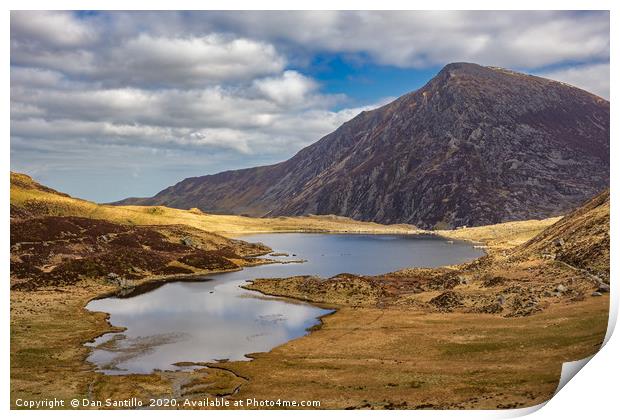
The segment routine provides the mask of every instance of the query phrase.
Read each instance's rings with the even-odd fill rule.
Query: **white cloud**
[[[366,54],[378,63],[403,67],[424,67],[458,61],[467,61],[506,67],[540,67],[560,62],[605,59],[609,56],[609,13],[526,11],[373,11],[349,12],[315,11],[311,12],[268,12],[214,13],[196,16],[196,20],[205,20],[218,30],[231,30],[271,42],[283,40],[313,51],[320,50]]]
[[[281,160],[325,135],[362,111],[380,104],[334,111],[335,105],[347,104],[345,95],[321,93],[322,86],[305,71],[317,54],[332,53],[363,66],[366,62],[408,68],[429,68],[456,61],[469,61],[529,71],[548,66],[560,69],[543,75],[570,83],[607,97],[609,89],[609,64],[586,64],[566,69],[566,63],[607,62],[609,54],[609,14],[604,12],[397,12],[105,12],[83,18],[68,12],[11,12],[11,151],[14,168],[89,172],[91,165],[102,173],[111,165],[118,171],[138,165],[155,179],[164,166],[170,169],[169,180],[232,168]]]
[[[313,90],[317,82],[296,72],[285,72],[280,77],[258,80],[247,89],[228,89],[218,86],[186,90],[172,89],[110,88],[76,88],[70,84],[64,84],[62,89],[45,86],[32,87],[17,85],[11,90],[12,118],[11,131],[13,138],[30,139],[34,142],[53,138],[105,144],[132,144],[137,147],[186,148],[197,150],[208,146],[234,150],[246,154],[266,151],[293,153],[300,147],[316,140],[360,112],[363,108],[349,109],[336,112],[328,110],[326,105],[338,100],[341,96],[320,95]]]
[[[316,82],[310,78],[304,76],[298,72],[290,70],[277,77],[270,77],[254,81],[255,88],[264,95],[279,104],[286,105],[295,105],[301,103],[307,98],[308,94],[315,90],[318,86]]]
[[[133,37],[87,48],[58,49],[52,48],[45,44],[32,44],[18,31],[12,35],[11,50],[11,64],[27,67],[41,68],[51,71],[61,72],[71,76],[113,86],[176,87],[180,88],[195,87],[246,80],[281,73],[286,65],[286,60],[271,44],[240,37],[229,37],[214,33],[202,36],[155,37],[147,34],[140,34]]]
[[[97,39],[97,34],[93,27],[75,18],[70,12],[58,11],[11,11],[11,36],[13,39],[18,38],[23,42],[29,43],[33,42],[53,47],[65,47],[69,48],[86,45],[91,43]]]
[[[608,63],[602,63],[600,64],[580,65],[545,73],[541,73],[540,76],[567,83],[585,90],[609,100],[610,86],[610,67]]]
[[[130,39],[122,45],[112,50],[108,59],[116,65],[105,69],[103,76],[108,73],[116,79],[124,80],[135,85],[149,83],[179,86],[199,86],[208,83],[241,80],[281,72],[286,64],[285,60],[272,45],[243,38],[228,39],[218,34],[212,34],[200,37],[177,38],[165,37],[155,37],[143,34],[135,38]]]

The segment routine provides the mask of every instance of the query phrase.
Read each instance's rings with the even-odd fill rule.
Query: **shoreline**
[[[253,372],[265,363],[264,359],[269,360],[279,357],[280,353],[289,351],[302,343],[320,341],[323,336],[333,330],[328,324],[340,323],[352,313],[366,314],[373,311],[372,308],[353,309],[342,305],[320,302],[310,298],[304,299],[297,296],[267,292],[252,287],[255,278],[240,286],[241,288],[257,292],[266,297],[282,299],[308,304],[332,311],[317,318],[317,323],[307,329],[305,334],[281,344],[265,352],[245,355],[252,360],[235,362],[227,361],[203,362],[193,362],[206,368],[217,369],[224,368],[240,377],[252,377],[252,384],[235,385],[236,392],[250,395],[254,392],[261,391],[256,395],[261,395],[264,391],[255,387],[266,380],[260,373],[258,377],[254,374],[248,375],[246,371]],[[87,296],[79,310],[95,315],[95,319],[101,319],[106,327],[99,329],[97,336],[90,336],[79,345],[86,350],[80,363],[87,368],[87,372],[78,375],[76,370],[67,370],[68,377],[90,377],[90,388],[89,395],[101,395],[106,386],[116,383],[123,388],[146,382],[160,383],[169,380],[177,381],[206,373],[199,368],[188,371],[162,371],[145,374],[128,374],[109,376],[97,371],[97,366],[87,360],[91,352],[86,345],[102,335],[113,332],[122,331],[122,327],[112,325],[109,321],[110,315],[103,312],[92,312],[85,308],[90,301],[115,295],[122,289],[118,285],[111,289],[112,285],[88,281],[83,292],[78,294]],[[277,260],[258,259],[238,268],[223,270],[207,270],[197,273],[178,275],[160,275],[148,276],[138,282],[135,287],[144,287],[150,285],[179,281],[208,281],[208,279],[197,278],[225,272],[242,271],[245,267],[282,262]],[[347,232],[337,231],[327,232],[297,230],[293,231],[277,231],[249,232],[245,235],[238,235],[237,238],[257,234],[292,233],[328,234],[411,235],[430,236],[448,241],[453,239],[442,233],[428,231],[402,232],[379,232],[375,231],[363,232]],[[444,314],[428,314],[417,310],[421,319],[432,318],[443,319]],[[459,238],[454,238],[460,241],[470,242],[473,246],[477,243],[488,244],[484,241],[477,241]],[[496,249],[488,246],[484,252],[495,254]],[[268,255],[272,250],[256,255],[256,257]],[[399,311],[388,307],[388,313]],[[162,391],[169,388],[162,383]],[[121,384],[116,381],[126,381]],[[17,391],[12,388],[12,394]],[[101,288],[110,290],[96,290]],[[358,335],[357,331],[351,334]],[[53,294],[53,290],[47,290]]]
[[[242,266],[235,269],[206,271],[197,273],[178,275],[166,275],[148,276],[131,289],[144,288],[154,284],[156,289],[167,283],[195,281],[209,281],[204,276],[229,272],[243,271],[247,267],[271,264],[287,264],[292,262],[267,259],[257,259],[255,263]],[[341,309],[343,305],[331,304],[284,294],[268,293],[252,286],[257,279],[253,278],[238,286],[243,289],[256,292],[265,297],[277,298],[287,301],[308,304],[318,308],[332,311],[316,318],[318,323],[306,329],[306,334],[287,341],[273,348],[275,348],[310,334],[323,327],[325,318],[335,314]],[[372,235],[397,235],[429,237],[452,242],[449,238],[430,231],[418,231],[406,233],[366,232],[315,232],[291,231],[289,232],[263,232],[267,234],[274,234],[287,233],[349,235],[353,234]],[[92,301],[117,295],[122,290],[119,286],[116,290],[91,298],[83,309],[90,311],[86,307]],[[98,337],[115,331],[123,331],[127,328],[111,325],[112,330],[102,333]],[[198,361],[193,363],[199,366],[203,364],[217,364],[221,362]],[[456,241],[472,244],[475,248],[475,242],[456,238]],[[252,256],[256,257],[268,255],[274,251],[273,250]],[[98,312],[105,314],[108,321],[111,314],[104,312]],[[249,236],[261,233],[248,233],[242,236]],[[142,294],[153,289],[149,289],[136,294]],[[448,264],[440,267],[450,267]],[[175,363],[185,363],[183,360]],[[253,357],[245,355],[252,360]],[[131,293],[126,297],[132,297]],[[234,238],[241,238],[241,235]],[[131,375],[136,373],[127,373]]]
[[[272,250],[249,256],[247,258],[256,258],[256,263],[244,265],[234,269],[214,270],[207,270],[190,274],[180,274],[147,276],[130,289],[147,288],[154,285],[153,288],[136,294],[142,294],[167,284],[177,282],[207,281],[211,279],[201,277],[222,273],[242,271],[247,267],[271,264],[287,264],[292,262],[267,259],[257,259],[259,257],[268,255],[274,251]],[[240,239],[246,236],[261,234],[284,234],[291,233],[329,235],[395,235],[431,237],[453,243],[455,241],[448,237],[432,231],[418,230],[414,231],[393,233],[381,231],[357,231],[353,232],[331,231],[314,231],[292,230],[290,231],[281,231],[249,232],[234,237],[231,239]],[[329,313],[316,318],[319,322],[307,329],[307,335],[319,329],[324,325],[323,318],[335,314],[343,305],[335,305],[283,294],[267,293],[257,288],[251,287],[257,279],[250,279],[238,287],[247,290],[257,292],[266,297],[273,297],[300,303],[305,303],[323,309],[333,311]],[[87,307],[90,302],[118,295],[124,289],[119,286],[113,291],[104,293],[90,299],[84,307],[87,311],[105,314],[108,324],[111,314],[98,311],[90,311]],[[116,326],[109,323],[111,330],[103,333],[86,343],[89,343],[108,333],[125,331],[126,327]],[[481,243],[463,239],[456,239],[456,241],[472,244],[474,248]],[[207,363],[216,364],[220,362],[210,362],[200,361],[195,364]],[[487,256],[488,248],[485,244],[484,252]],[[284,344],[304,336],[300,336],[281,344]],[[409,267],[406,269],[414,269],[417,267]],[[131,291],[127,297],[132,297]],[[450,267],[450,265],[444,265],[443,267]],[[181,361],[175,363],[185,363]],[[386,275],[391,273],[382,273]]]
[[[201,277],[217,274],[232,272],[242,271],[245,266],[231,269],[211,270],[205,270],[190,274],[151,275],[139,280],[131,289],[143,288],[153,285],[157,288],[169,283],[180,282],[193,282],[210,281],[210,279]],[[125,288],[117,285],[114,290],[97,294],[88,300],[83,307],[83,309],[94,314],[103,314],[111,330],[102,333],[88,341],[84,342],[84,345],[94,342],[98,338],[109,333],[126,331],[127,327],[113,325],[109,321],[111,314],[103,311],[92,311],[87,308],[88,304],[93,301],[116,296]],[[275,260],[265,260],[265,262],[260,262],[253,264],[248,264],[247,267],[277,263]],[[272,250],[264,253],[250,256],[250,258],[255,258],[264,255],[268,255]],[[84,362],[93,365],[86,360],[88,356],[84,360]]]

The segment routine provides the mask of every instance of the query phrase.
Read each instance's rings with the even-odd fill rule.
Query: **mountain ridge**
[[[571,210],[587,198],[604,189],[609,181],[609,102],[597,96],[566,84],[505,69],[491,68],[468,63],[454,63],[446,66],[424,86],[374,110],[361,113],[315,143],[304,148],[288,160],[276,164],[185,179],[150,198],[129,198],[113,204],[165,205],[182,208],[196,207],[211,213],[231,213],[264,216],[315,214],[337,214],[360,220],[387,223],[408,223],[427,228],[437,228],[498,223],[507,221],[555,216]]]

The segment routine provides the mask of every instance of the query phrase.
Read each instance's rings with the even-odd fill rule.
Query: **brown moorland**
[[[528,243],[514,248],[490,249],[489,255],[465,265],[431,270],[411,269],[372,278],[343,274],[327,280],[310,277],[255,281],[247,286],[268,294],[308,300],[337,310],[309,334],[244,362],[197,363],[204,366],[192,372],[156,372],[152,374],[108,376],[96,372],[85,360],[89,350],[83,344],[106,332],[120,330],[108,324],[106,314],[89,312],[84,308],[90,299],[119,290],[119,286],[97,275],[117,266],[106,266],[93,277],[79,270],[76,281],[36,282],[69,262],[58,258],[60,244],[76,254],[86,249],[100,250],[86,259],[111,252],[109,242],[102,243],[100,237],[107,234],[118,246],[151,252],[166,260],[165,266],[191,266],[197,273],[202,265],[193,253],[199,249],[240,265],[265,249],[248,244],[232,249],[240,259],[233,258],[230,250],[222,251],[230,239],[188,226],[139,226],[75,214],[60,222],[49,213],[49,202],[42,204],[44,214],[33,214],[38,204],[31,196],[28,206],[12,200],[12,223],[23,228],[10,232],[19,250],[12,254],[11,327],[11,403],[14,408],[16,399],[85,398],[94,400],[136,398],[148,403],[148,398],[171,397],[196,403],[207,397],[221,396],[230,400],[261,399],[319,400],[322,408],[503,408],[531,406],[549,398],[557,386],[562,362],[592,355],[600,346],[606,331],[609,295],[591,296],[608,285],[609,258],[592,250],[604,248],[609,240],[609,201],[607,192],[529,241],[542,231],[529,225],[506,228],[496,227],[485,243]],[[139,259],[129,261],[120,275],[139,282],[152,280],[157,270],[149,257],[143,267]],[[19,274],[30,269],[18,262],[27,255],[40,271]],[[28,254],[29,241],[42,245]],[[29,226],[19,225],[25,220],[37,220]],[[94,267],[108,260],[95,259]],[[42,191],[57,198],[64,195]]]

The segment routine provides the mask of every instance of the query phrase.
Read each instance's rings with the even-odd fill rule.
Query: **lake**
[[[283,261],[306,261],[248,267],[241,271],[213,274],[199,281],[175,281],[152,286],[145,293],[94,300],[87,305],[88,310],[110,313],[110,324],[126,328],[124,332],[106,334],[87,344],[92,350],[88,360],[96,365],[99,371],[109,374],[149,373],[155,370],[170,370],[191,369],[193,366],[175,367],[175,362],[210,362],[220,360],[248,360],[247,354],[267,351],[290,340],[306,334],[308,329],[319,322],[318,318],[332,312],[303,302],[270,297],[240,288],[246,281],[257,278],[315,275],[329,277],[343,272],[370,275],[385,273],[408,267],[434,267],[465,262],[483,255],[483,250],[473,248],[471,243],[456,241],[450,243],[443,237],[412,235],[319,234],[308,233],[248,234],[239,238],[251,242],[263,242],[275,251],[289,256],[267,257]]]

